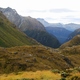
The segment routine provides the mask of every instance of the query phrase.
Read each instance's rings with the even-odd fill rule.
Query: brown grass
[[[18,74],[12,73],[8,75],[9,74],[0,75],[0,80],[12,80],[23,79],[23,78],[27,79],[40,80],[59,80],[61,78],[60,74],[56,73],[58,74],[53,73],[50,71],[39,71],[33,72],[29,71],[31,72],[19,72]]]

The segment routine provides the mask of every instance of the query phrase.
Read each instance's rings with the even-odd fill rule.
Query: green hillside
[[[16,30],[16,26],[8,21],[6,17],[0,12],[0,46],[5,47],[19,46],[24,45],[29,45],[36,44],[38,43],[34,40],[28,37],[23,33],[21,32],[17,29]]]

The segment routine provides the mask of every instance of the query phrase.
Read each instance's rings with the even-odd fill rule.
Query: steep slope
[[[19,26],[19,29],[22,31],[31,30],[35,30],[46,31],[44,26],[38,21],[34,18],[32,18],[29,16],[27,17],[23,17],[23,20]]]
[[[1,10],[4,14],[11,22],[13,22],[15,25],[17,25],[18,27],[21,31],[25,32],[29,36],[37,40],[37,41],[39,41],[41,44],[49,46],[49,47],[53,47],[56,48],[56,47],[59,47],[60,44],[59,41],[57,40],[57,38],[55,38],[54,36],[51,36],[49,33],[47,33],[45,27],[38,21],[35,18],[31,18],[31,17],[22,17],[20,15],[18,15],[18,13],[14,9],[11,9],[11,8],[5,8],[5,9],[1,8]],[[33,37],[32,36],[34,36],[36,34],[40,33],[40,35],[37,35],[37,36]],[[29,33],[33,33],[29,35]],[[17,22],[20,22],[17,24]],[[39,39],[42,39],[42,40],[39,40]],[[51,42],[50,42],[50,39],[51,39]],[[47,42],[44,41],[47,40]],[[16,16],[18,16],[18,18]],[[44,32],[44,34],[42,34]],[[44,34],[46,34],[45,36]],[[44,38],[46,39],[44,40]],[[31,32],[28,32],[31,31]],[[50,39],[47,39],[50,38]],[[15,14],[13,15],[13,14]],[[38,36],[38,38],[37,37]],[[51,43],[52,42],[52,44]],[[7,9],[7,10],[6,9]],[[19,20],[18,20],[19,19]],[[17,20],[17,21],[16,20]],[[34,31],[35,31],[35,32]],[[42,35],[43,35],[43,36]]]
[[[29,36],[35,39],[42,44],[46,46],[53,47],[53,48],[57,48],[61,45],[60,44],[56,37],[51,35],[48,33],[44,31],[34,30],[26,30],[25,33]]]
[[[78,35],[74,37],[69,41],[60,46],[60,48],[64,48],[69,47],[80,45],[80,35]]]
[[[80,34],[80,28],[76,30],[70,34],[66,40],[67,41],[71,40],[73,37]]]
[[[0,12],[0,46],[5,47],[19,46],[23,45],[27,45],[38,44],[36,41],[28,37],[23,33],[21,32],[17,29],[16,30],[16,26],[9,22],[5,16]]]
[[[63,42],[64,44],[64,42],[67,38],[71,32],[71,31],[68,30],[64,28],[60,27],[52,27],[48,26],[50,27],[46,27],[46,29],[50,34],[55,35],[62,45]]]

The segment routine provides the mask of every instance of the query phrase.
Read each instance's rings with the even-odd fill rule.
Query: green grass
[[[16,29],[15,25],[9,22],[4,15],[3,16],[1,12],[0,14],[0,46],[5,47],[19,46],[26,45],[38,44],[36,41],[30,38],[23,33],[17,29]]]

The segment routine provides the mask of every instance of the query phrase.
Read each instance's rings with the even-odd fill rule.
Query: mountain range
[[[60,43],[63,44],[71,33],[73,32],[71,31],[70,31],[62,27],[54,27],[48,26],[50,27],[45,27],[47,31],[51,34],[56,36]]]
[[[18,29],[24,32],[26,32],[24,33],[33,38],[42,44],[46,46],[47,46],[51,47],[56,48],[60,46],[60,44],[56,37],[55,36],[51,36],[46,30],[42,23],[41,23],[34,18],[28,17],[30,16],[26,17],[23,17],[19,15],[16,11],[17,10],[12,9],[8,7],[9,8],[0,8],[0,9],[3,13],[10,21],[16,25]]]
[[[76,33],[80,33],[77,30],[80,28],[80,24],[69,23],[69,24],[62,24],[62,23],[49,23],[43,19],[42,18],[37,18],[38,21],[40,21],[45,27],[48,33],[49,32],[50,34],[55,35],[56,37],[62,45],[63,43],[72,39],[72,35],[74,35],[75,34],[76,35]],[[74,36],[73,37],[74,37]]]
[[[66,24],[58,23],[49,23],[43,19],[41,18],[37,18],[37,20],[41,22],[45,27],[51,26],[52,27],[59,27],[64,28],[70,31],[73,31],[80,28],[80,24],[70,23]]]
[[[71,23],[69,24],[64,24],[66,25],[59,23],[49,23],[43,19],[42,18],[38,18],[36,19],[29,16],[28,17],[24,17],[18,14],[16,10],[9,7],[7,8],[0,8],[0,11],[4,12],[3,13],[9,20],[10,21],[16,25],[18,29],[25,33],[26,34],[30,37],[34,38],[36,40],[42,44],[46,46],[53,47],[55,48],[60,46],[60,44],[62,44],[67,41],[72,39],[72,34],[76,33],[76,31],[73,31],[76,29],[80,27],[80,25],[78,24]]]

